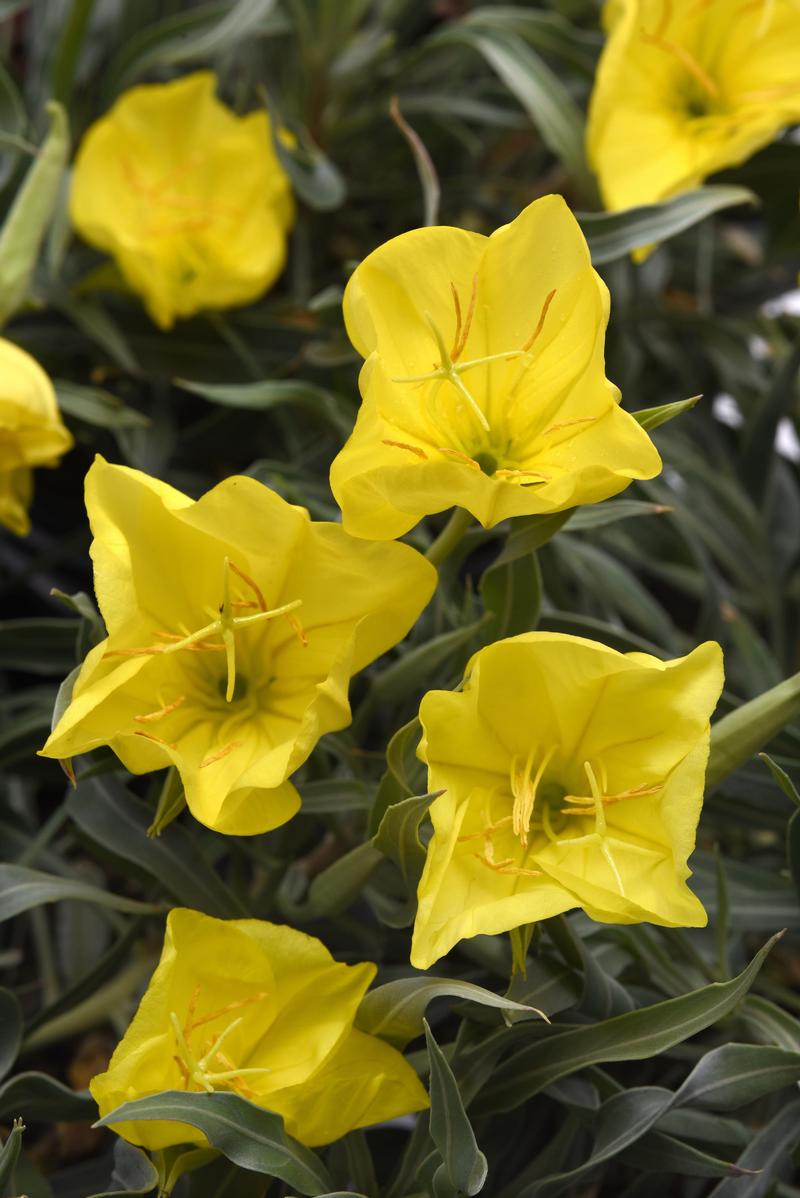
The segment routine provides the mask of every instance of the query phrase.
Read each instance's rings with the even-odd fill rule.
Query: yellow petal
[[[141,295],[154,321],[166,329],[177,319],[207,308],[223,308],[252,301],[271,284],[284,265],[286,232],[293,216],[288,181],[272,147],[269,119],[263,111],[240,118],[215,98],[216,78],[211,72],[199,72],[168,83],[141,85],[123,94],[108,113],[91,127],[81,144],[76,161],[70,201],[71,221],[86,240],[113,255],[131,288]]]

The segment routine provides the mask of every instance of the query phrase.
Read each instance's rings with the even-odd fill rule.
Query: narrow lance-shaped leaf
[[[788,723],[800,713],[800,672],[723,716],[712,725],[710,754],[706,776],[706,787],[711,790],[771,740]]]
[[[167,1091],[149,1097],[125,1103],[99,1121],[96,1126],[108,1126],[127,1121],[174,1121],[195,1127],[205,1135],[211,1145],[240,1167],[280,1179],[297,1188],[302,1195],[318,1196],[330,1189],[330,1179],[319,1157],[286,1134],[281,1117],[254,1105],[234,1093],[216,1092],[212,1094],[177,1091]]]
[[[727,1015],[747,993],[767,954],[778,938],[779,933],[767,942],[740,975],[726,983],[714,983],[685,995],[630,1012],[594,1025],[560,1033],[545,1041],[522,1047],[495,1069],[492,1079],[476,1101],[475,1110],[482,1112],[511,1110],[525,1102],[554,1081],[589,1065],[613,1061],[641,1060],[658,1054],[683,1041]]]
[[[483,1188],[488,1170],[486,1158],[479,1148],[455,1079],[445,1056],[435,1040],[426,1021],[424,1025],[430,1068],[430,1087],[431,1105],[429,1126],[431,1136],[442,1158],[441,1170],[455,1190],[470,1196],[478,1194]]]
[[[60,104],[51,101],[46,107],[51,123],[47,137],[25,178],[0,233],[0,325],[6,322],[25,300],[30,280],[37,262],[41,244],[49,225],[58,197],[62,174],[69,155],[69,126],[66,112]]]

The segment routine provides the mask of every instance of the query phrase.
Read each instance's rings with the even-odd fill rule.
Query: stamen
[[[495,477],[504,478],[527,477],[532,477],[547,481],[551,479],[552,475],[544,474],[546,473],[531,470],[517,469],[504,469],[495,470]]]
[[[303,646],[303,647],[307,647],[308,643],[308,638],[300,621],[292,615],[287,615],[287,621],[295,634]]]
[[[737,97],[737,101],[754,102],[760,102],[765,100],[778,99],[790,96],[796,96],[800,91],[800,84],[789,84],[741,93]]]
[[[460,451],[447,447],[439,447],[439,452],[443,454],[454,458],[464,463],[480,472],[481,467],[477,461]]]
[[[450,280],[450,287],[452,296],[454,301],[456,316],[456,327],[454,335],[453,345],[451,351],[451,357],[455,358],[460,338],[462,323],[462,315],[459,295],[454,283]]]
[[[393,440],[384,439],[381,443],[387,446],[394,447],[406,450],[414,454],[424,460],[427,460],[428,456],[426,452],[420,447],[411,445],[407,443]]]
[[[475,853],[474,856],[485,865],[494,872],[505,875],[512,876],[541,877],[544,871],[527,869],[513,864],[513,857],[500,862],[496,862],[489,860],[487,855]]]
[[[243,999],[235,1000],[218,1009],[195,1020],[194,1015],[201,986],[197,985],[192,995],[187,1016],[187,1033],[234,1011],[261,1001],[269,996],[269,991],[262,991]]]
[[[660,33],[649,34],[642,30],[641,35],[642,40],[659,48],[673,55],[693,77],[706,92],[710,96],[715,99],[719,97],[720,92],[716,83],[685,47],[667,38]]]
[[[134,720],[141,723],[147,723],[159,720],[163,718],[180,707],[185,702],[186,696],[182,694],[173,702],[156,711],[143,715],[134,715]]]
[[[234,740],[225,745],[223,748],[216,752],[205,756],[201,761],[198,768],[202,769],[207,767],[226,757],[235,749],[240,746],[242,742]],[[140,732],[139,735],[144,735]]]
[[[226,559],[230,568],[251,590],[255,596],[259,607],[261,611],[267,611],[267,605],[263,594],[257,583],[231,560]]]
[[[596,423],[600,416],[592,416],[594,417],[580,418],[562,422],[550,426],[540,435],[546,436],[552,433],[571,427],[583,424]]]
[[[134,730],[133,734],[145,738],[165,747],[171,749],[176,749],[178,745],[174,742],[170,742],[154,734],[141,730]]]
[[[528,352],[532,347],[542,331],[549,308],[555,296],[557,289],[552,289],[545,299],[537,324],[532,334],[522,346],[522,352]]]
[[[466,345],[469,335],[476,305],[478,278],[477,272],[472,279],[471,294],[466,317],[462,328],[461,320],[460,304],[453,283],[451,285],[456,303],[457,315],[457,331],[450,357],[454,363],[463,351]]]
[[[514,834],[519,838],[523,847],[527,847],[528,837],[537,791],[545,770],[557,749],[557,745],[552,745],[545,753],[532,780],[531,772],[536,746],[532,747],[527,758],[522,774],[518,777],[516,767],[517,757],[513,758],[511,766],[511,788],[514,799],[512,814],[512,826]]]
[[[489,819],[485,811],[482,811],[482,817],[486,822],[486,826],[481,830],[475,833],[462,835],[457,838],[457,843],[466,842],[478,839],[488,839],[494,831],[511,823],[513,816],[506,816],[497,821],[493,822]]]

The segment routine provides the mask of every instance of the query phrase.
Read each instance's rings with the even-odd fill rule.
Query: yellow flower
[[[32,357],[10,341],[0,338],[0,523],[19,535],[25,535],[30,529],[28,510],[33,491],[31,466],[56,466],[61,455],[73,447],[72,437],[62,423],[54,390],[49,378]]]
[[[93,1078],[90,1088],[103,1118],[125,1102],[166,1090],[231,1091],[282,1116],[288,1133],[310,1147],[327,1143],[354,1129],[428,1107],[428,1097],[415,1072],[398,1051],[376,1037],[353,1028],[356,1011],[377,969],[371,962],[350,966],[335,961],[319,940],[291,928],[257,920],[222,921],[184,908],[169,913],[162,957],[130,1025],[112,1057],[107,1072]],[[205,1143],[205,1137],[194,1127],[172,1122],[127,1122],[113,1126],[128,1141],[153,1150],[181,1143]]]
[[[406,545],[366,544],[348,536],[337,524],[311,522],[305,509],[291,505],[250,477],[230,477],[195,502],[171,487],[134,470],[108,464],[99,456],[86,479],[86,502],[92,528],[96,595],[110,635],[87,655],[69,704],[41,754],[63,759],[108,743],[130,771],[139,774],[173,764],[179,771],[192,815],[222,833],[257,834],[282,824],[298,810],[300,799],[288,777],[306,760],[321,735],[345,727],[351,718],[346,690],[351,676],[403,638],[433,592],[437,572],[422,556]]]
[[[419,755],[429,766],[429,789],[446,791],[430,807],[434,830],[421,883],[411,959],[416,968],[427,968],[462,938],[503,932],[580,906],[597,921],[621,923],[650,922],[667,926],[704,926],[707,915],[686,884],[701,805],[709,743],[709,721],[723,684],[720,646],[708,641],[683,658],[666,662],[642,653],[622,654],[590,640],[550,633],[529,633],[487,646],[472,658],[461,693],[428,692],[419,710],[424,732]]]
[[[772,140],[783,127],[800,119],[800,70],[797,63],[800,40],[800,6],[796,0],[614,0],[604,15],[609,37],[599,65],[588,117],[587,146],[591,163],[597,173],[606,206],[612,210],[657,202],[699,185],[709,174],[739,163]]]
[[[533,203],[512,222],[487,237],[447,226],[421,229],[398,236],[369,255],[355,271],[345,292],[344,313],[350,340],[366,360],[360,379],[363,402],[353,435],[333,463],[330,480],[348,531],[363,537],[388,538],[403,535],[425,515],[457,506],[467,509],[487,528],[510,516],[552,512],[604,499],[624,489],[632,479],[653,477],[660,469],[660,458],[648,436],[619,405],[619,392],[604,376],[604,335],[609,309],[608,290],[593,269],[581,229],[561,198],[551,195]]]
[[[153,320],[163,328],[202,309],[224,308],[253,301],[276,279],[285,262],[286,234],[293,220],[293,206],[287,178],[274,152],[268,116],[262,110],[240,118],[215,98],[215,75],[204,70],[165,84],[140,85],[124,93],[107,114],[90,127],[77,154],[69,209],[74,227],[90,243],[113,256],[130,287],[140,294]]]

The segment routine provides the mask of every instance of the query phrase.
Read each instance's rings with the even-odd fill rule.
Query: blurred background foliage
[[[615,647],[675,656],[712,637],[726,649],[725,711],[800,670],[800,495],[797,385],[800,143],[791,133],[681,202],[605,217],[583,155],[583,122],[602,36],[596,0],[555,0],[515,5],[459,0],[243,0],[198,4],[167,0],[4,0],[0,5],[0,209],[8,210],[47,127],[45,103],[54,97],[68,109],[73,144],[126,87],[213,66],[223,99],[242,112],[264,103],[297,144],[281,151],[299,204],[288,264],[280,283],[257,304],[156,329],[110,265],[69,232],[66,173],[26,300],[6,331],[52,375],[76,448],[56,471],[38,471],[30,537],[0,536],[0,919],[0,1119],[10,1134],[0,1160],[0,1193],[40,1198],[152,1192],[157,1178],[143,1155],[90,1126],[95,1107],[81,1091],[106,1062],[153,965],[164,921],[152,908],[181,903],[215,915],[282,919],[320,936],[340,958],[378,960],[381,984],[413,976],[407,958],[425,804],[380,827],[385,808],[425,790],[412,720],[425,689],[452,685],[480,643],[535,627],[586,635]],[[231,473],[250,473],[321,518],[336,518],[326,473],[355,420],[359,361],[343,331],[340,296],[354,264],[379,243],[430,218],[487,233],[551,190],[562,193],[577,212],[613,297],[606,369],[632,412],[702,394],[700,402],[654,434],[666,466],[662,476],[596,508],[580,509],[549,542],[535,520],[470,533],[410,640],[354,682],[352,728],[324,740],[298,778],[304,813],[276,832],[249,839],[219,838],[184,815],[157,839],[147,837],[163,779],[129,779],[108,752],[84,760],[75,792],[54,763],[34,756],[49,730],[59,685],[103,633],[93,605],[82,480],[95,452],[157,475],[195,496]],[[556,1026],[439,998],[428,1014],[468,1112],[443,1088],[457,1148],[449,1150],[427,1123],[354,1134],[323,1153],[332,1190],[391,1196],[488,1192],[506,1198],[549,1194],[795,1198],[800,1129],[800,825],[792,782],[800,767],[800,723],[769,746],[777,771],[754,759],[708,795],[693,867],[711,922],[703,932],[593,925],[579,913],[535,929],[525,978],[514,977],[510,994],[547,1010]],[[179,1181],[176,1196],[292,1194],[291,1183],[272,1179],[270,1159],[248,1172],[224,1159]],[[500,937],[463,942],[435,972],[501,992],[509,984],[510,944]],[[474,1152],[466,1116],[489,1163],[464,1190],[453,1158]],[[787,933],[758,974],[732,983],[770,933]],[[389,110],[393,98],[435,165],[428,173]],[[701,1065],[717,1090],[704,1096],[679,1087]],[[546,1041],[594,1025],[594,1049]],[[419,1021],[410,1050],[423,1074],[429,1069]],[[423,549],[443,524],[435,518],[408,538]],[[630,248],[664,238],[644,264],[633,265]]]

